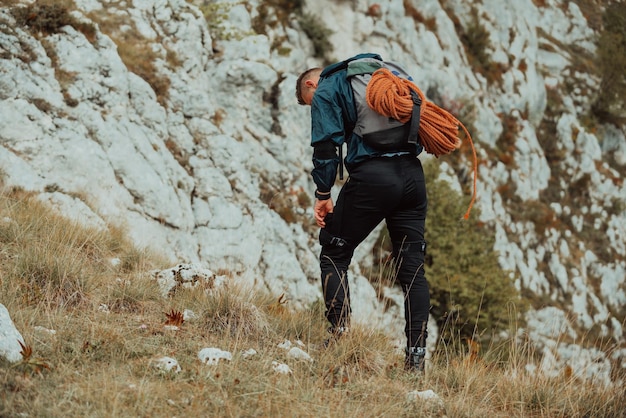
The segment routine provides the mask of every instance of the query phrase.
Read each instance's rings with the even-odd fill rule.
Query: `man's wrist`
[[[315,192],[315,198],[319,200],[328,200],[331,196],[331,192],[319,192],[317,189]]]

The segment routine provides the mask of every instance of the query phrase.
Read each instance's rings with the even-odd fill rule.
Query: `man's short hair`
[[[303,90],[305,81],[308,80],[311,74],[322,69],[318,67],[314,67],[307,70],[302,73],[298,78],[296,82],[296,89],[295,94],[299,105],[306,105],[302,97]]]

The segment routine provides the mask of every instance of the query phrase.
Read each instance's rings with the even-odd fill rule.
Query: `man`
[[[419,143],[403,141],[403,145],[394,150],[379,150],[365,142],[367,135],[359,133],[369,110],[362,96],[353,91],[348,66],[353,64],[382,65],[382,58],[376,54],[361,54],[344,61],[322,68],[308,69],[297,79],[296,94],[299,104],[311,106],[313,161],[312,177],[316,184],[314,212],[316,222],[321,228],[319,238],[321,246],[320,262],[322,286],[326,307],[326,316],[331,325],[329,331],[337,337],[348,329],[351,311],[347,272],[355,249],[381,221],[385,220],[391,238],[398,280],[405,294],[405,332],[407,339],[405,368],[424,372],[424,361],[430,303],[429,288],[424,273],[424,259],[426,247],[424,232],[427,204],[424,175],[418,155],[423,151]],[[344,161],[350,176],[342,188],[334,206],[331,194],[338,168]],[[342,144],[347,143],[347,155],[342,162],[341,151]],[[388,131],[398,132],[395,128]]]

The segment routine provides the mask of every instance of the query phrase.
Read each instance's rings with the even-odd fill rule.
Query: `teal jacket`
[[[311,144],[314,149],[313,156],[313,163],[314,167],[311,174],[319,192],[324,193],[329,192],[334,184],[340,162],[338,151],[345,141],[347,145],[347,151],[344,162],[348,171],[357,164],[369,159],[386,155],[375,150],[365,144],[359,135],[352,132],[357,120],[357,114],[350,82],[346,75],[348,62],[363,58],[374,58],[382,61],[381,55],[370,53],[364,53],[326,67],[321,73],[319,82],[311,103]],[[422,146],[418,144],[415,149],[415,156],[422,152]]]

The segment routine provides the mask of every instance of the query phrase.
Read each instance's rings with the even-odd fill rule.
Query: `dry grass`
[[[148,272],[154,268],[171,267],[162,260],[131,247],[119,229],[110,233],[82,227],[55,214],[26,194],[17,192],[0,195],[0,303],[6,305],[31,352],[24,362],[12,365],[0,359],[0,416],[92,417],[117,416],[332,417],[416,416],[509,417],[619,417],[626,400],[622,388],[608,388],[579,381],[566,372],[558,378],[546,378],[524,372],[524,366],[536,356],[524,346],[494,347],[465,356],[463,346],[447,347],[429,361],[427,375],[423,379],[402,370],[403,356],[383,333],[360,325],[325,350],[321,344],[326,335],[321,303],[296,312],[284,296],[266,294],[239,286],[231,279],[223,289],[211,292],[185,289],[166,299],[160,296],[157,285]],[[233,359],[211,367],[198,361],[198,351],[208,346],[232,352]],[[286,340],[303,342],[303,348],[314,360],[310,362],[291,358],[277,345]],[[176,357],[182,369],[180,373],[164,372],[152,366],[154,359],[164,356]],[[406,398],[411,391],[433,389],[444,405]],[[293,372],[283,376],[272,369],[273,361],[287,364]],[[189,308],[198,317],[182,321],[179,314]],[[242,353],[253,347],[258,354],[246,359]],[[36,327],[56,330],[53,335]],[[112,265],[111,259],[125,260]],[[178,330],[164,326],[175,324]]]

